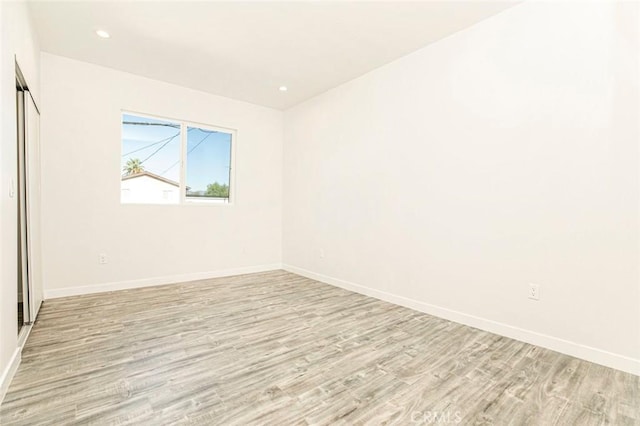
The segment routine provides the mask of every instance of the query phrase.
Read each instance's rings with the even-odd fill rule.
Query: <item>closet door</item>
[[[18,329],[21,330],[21,325],[31,323],[31,317],[29,289],[28,238],[27,222],[26,153],[25,132],[25,108],[26,96],[21,84],[17,84],[19,87],[16,94],[17,116],[17,141],[18,163],[17,195],[18,209],[17,214],[18,222],[18,263],[17,267],[18,285],[18,307],[19,313],[18,318],[19,324]]]
[[[30,316],[31,321],[35,321],[36,316],[43,300],[42,263],[41,256],[41,190],[40,143],[40,114],[28,90],[25,94],[25,122],[27,201],[27,238],[29,273],[29,294]]]

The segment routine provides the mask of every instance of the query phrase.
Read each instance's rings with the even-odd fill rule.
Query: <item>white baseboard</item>
[[[8,364],[2,373],[0,377],[0,404],[3,401],[10,384],[19,366],[21,359],[21,348],[19,347],[15,349],[15,350]]]
[[[123,281],[55,289],[44,289],[44,299],[50,299],[71,296],[113,291],[169,284],[192,281],[207,279],[268,271],[282,269],[282,264],[270,264],[268,265],[263,265],[204,272],[158,277],[144,279]]]
[[[545,348],[636,375],[640,375],[640,360],[613,353],[555,337],[516,327],[506,324],[475,316],[441,307],[346,281],[316,273],[290,265],[284,264],[283,269],[296,274],[355,292],[442,318],[486,331]]]

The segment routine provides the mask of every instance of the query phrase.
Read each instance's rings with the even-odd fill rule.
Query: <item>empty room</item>
[[[109,1],[0,1],[0,425],[640,425],[640,2],[634,1]]]

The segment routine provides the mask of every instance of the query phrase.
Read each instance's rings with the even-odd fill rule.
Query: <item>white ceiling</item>
[[[285,109],[499,12],[514,4],[505,1],[341,2],[314,1],[272,2],[136,2],[132,1],[76,2],[29,2],[33,18],[44,51],[224,96],[274,108]],[[95,33],[96,29],[106,29],[111,35],[110,39],[99,39]],[[288,85],[288,92],[278,91],[280,85]]]

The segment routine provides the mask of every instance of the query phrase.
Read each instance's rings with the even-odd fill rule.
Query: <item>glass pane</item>
[[[179,183],[180,175],[181,141],[179,123],[162,120],[123,114],[122,119],[121,197],[122,203],[158,203],[167,204],[178,203],[180,199]]]
[[[186,179],[187,193],[187,198],[221,202],[228,202],[230,194],[230,169],[232,134],[225,132],[192,127],[188,127],[187,142]]]

